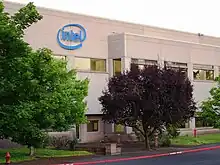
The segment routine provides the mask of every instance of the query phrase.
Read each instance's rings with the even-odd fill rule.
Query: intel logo
[[[62,28],[58,30],[57,37],[57,41],[60,46],[61,47],[68,50],[74,50],[82,47],[83,40],[84,42],[86,38],[86,30],[81,25],[77,24],[68,24],[62,27]]]

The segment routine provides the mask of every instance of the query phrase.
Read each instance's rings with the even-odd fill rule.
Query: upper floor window
[[[104,59],[90,59],[90,62],[91,70],[94,71],[106,72],[106,60]]]
[[[166,61],[165,60],[164,65],[165,65],[169,68],[177,70],[181,69],[180,70],[181,72],[187,76],[188,72],[188,70],[187,63],[176,62]]]
[[[106,60],[104,59],[87,58],[80,58],[76,57],[75,60],[75,68],[80,70],[95,71],[102,72],[106,72]]]
[[[132,64],[134,64],[138,65],[140,69],[142,69],[146,66],[153,65],[157,65],[157,60],[153,60],[141,59],[132,58],[131,61]]]
[[[202,65],[194,64],[193,67],[193,74],[194,80],[214,80],[214,66],[208,65]]]
[[[57,59],[66,60],[66,56],[62,55],[53,55],[53,57]]]
[[[121,59],[120,58],[118,59],[113,59],[113,75],[121,74]]]

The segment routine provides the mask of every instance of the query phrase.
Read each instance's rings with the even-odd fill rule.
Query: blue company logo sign
[[[82,26],[78,24],[68,24],[59,29],[59,30],[57,34],[57,41],[60,46],[61,47],[68,50],[73,50],[81,48],[82,46],[83,41],[85,41],[86,37],[86,31],[83,26]],[[74,31],[70,28],[75,28],[79,29],[78,31]]]

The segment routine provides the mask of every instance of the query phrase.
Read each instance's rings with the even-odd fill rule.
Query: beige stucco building
[[[79,78],[84,78],[88,77],[90,80],[89,89],[89,93],[87,98],[88,108],[87,114],[90,124],[82,124],[79,129],[79,137],[82,142],[97,141],[103,139],[104,134],[115,132],[115,125],[105,124],[101,121],[101,106],[98,99],[107,83],[108,78],[114,74],[129,68],[131,63],[136,63],[141,65],[153,63],[158,63],[163,64],[167,62],[174,67],[182,67],[186,72],[193,83],[194,87],[194,96],[198,104],[209,96],[209,91],[214,85],[214,77],[219,75],[220,57],[220,38],[213,37],[199,34],[195,34],[137,24],[123,22],[78,14],[59,11],[43,8],[38,8],[38,10],[43,17],[43,19],[29,28],[26,32],[25,36],[25,40],[35,49],[46,47],[51,49],[56,57],[61,58],[65,58],[68,62],[68,69],[77,69]],[[85,28],[86,34],[86,38],[82,43],[80,48],[73,50],[69,50],[72,44],[78,45],[81,43],[72,41],[64,41],[63,33],[57,36],[59,29],[68,24],[78,24]],[[19,4],[10,2],[4,2],[6,11],[12,14],[23,6]],[[66,29],[67,32],[73,29],[74,34],[78,33],[79,35],[70,37],[69,40],[79,38],[85,36],[81,28],[82,33],[79,33],[79,27],[70,27]],[[186,127],[195,128],[195,119],[192,119]],[[124,130],[127,134],[132,132],[132,128],[125,128]],[[68,47],[62,48],[58,40]],[[66,33],[66,40],[71,33]]]

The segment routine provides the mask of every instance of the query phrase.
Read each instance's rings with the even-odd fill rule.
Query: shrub
[[[168,135],[169,136],[171,137],[169,138],[175,138],[179,136],[180,134],[180,132],[178,130],[178,125],[173,125],[169,124],[169,126],[168,124],[166,128]]]
[[[70,137],[66,136],[54,136],[50,137],[50,146],[51,146],[57,149],[69,149],[70,144],[71,140]]]
[[[49,146],[53,147],[57,149],[64,149],[75,150],[75,147],[78,142],[78,139],[76,138],[75,137],[72,141],[72,138],[68,136],[52,136],[51,138],[50,136],[49,145]]]
[[[42,142],[40,146],[41,148],[45,148],[49,145],[50,141],[50,138],[48,134],[45,134],[43,138]]]
[[[72,140],[71,140],[69,145],[69,149],[73,151],[74,151],[77,143],[78,143],[78,139],[76,138]]]
[[[158,136],[158,142],[159,146],[164,147],[169,147],[171,144],[170,135],[169,137],[168,133],[164,133],[166,132],[163,133]]]

